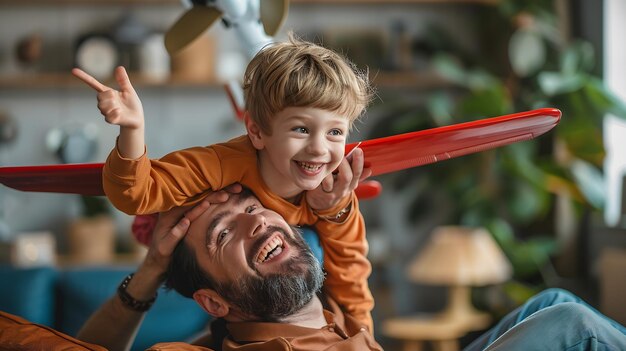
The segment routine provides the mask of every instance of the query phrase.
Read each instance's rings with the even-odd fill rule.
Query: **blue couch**
[[[32,322],[45,325],[72,336],[76,334],[85,321],[102,303],[114,294],[118,285],[128,273],[134,271],[135,267],[95,267],[68,269],[62,269],[47,267],[24,269],[7,266],[0,266],[0,310],[22,317]],[[146,316],[132,350],[143,350],[157,342],[170,341],[185,341],[206,327],[211,318],[194,301],[183,297],[175,292],[160,290],[158,299]]]

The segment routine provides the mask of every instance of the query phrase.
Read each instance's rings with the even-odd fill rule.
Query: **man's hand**
[[[349,156],[343,159],[338,168],[338,173],[327,176],[317,188],[307,192],[306,198],[309,205],[312,209],[319,211],[329,209],[337,205],[342,199],[350,194],[357,187],[359,182],[363,181],[371,175],[371,168],[364,169],[364,156],[363,151],[359,148],[355,148]]]
[[[118,91],[103,84],[87,73],[77,68],[72,69],[72,74],[87,84],[97,92],[98,107],[106,122],[112,124],[125,128],[134,129],[139,129],[144,127],[144,117],[142,105],[140,100],[132,85],[125,69],[121,66],[116,68],[115,73],[115,77],[120,88]]]
[[[144,264],[163,274],[166,270],[170,260],[171,255],[179,241],[185,236],[189,228],[190,224],[206,211],[213,204],[227,202],[231,194],[236,194],[241,192],[242,188],[240,184],[234,184],[216,192],[210,192],[203,201],[193,207],[180,207],[161,213],[155,227],[152,238]]]

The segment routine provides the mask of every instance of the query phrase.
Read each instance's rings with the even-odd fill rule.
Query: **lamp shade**
[[[409,265],[407,273],[410,280],[416,282],[434,285],[473,286],[480,286],[504,282],[510,278],[512,273],[512,266],[498,245],[489,233],[483,228],[475,228],[456,226],[442,226],[435,228],[427,245],[415,258]]]

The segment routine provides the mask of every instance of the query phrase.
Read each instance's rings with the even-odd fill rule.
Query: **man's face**
[[[266,159],[262,159],[261,171],[264,179],[271,189],[279,189],[286,194],[278,194],[284,197],[299,193],[304,190],[312,190],[318,187],[322,180],[337,168],[344,155],[345,145],[349,127],[347,118],[336,113],[316,108],[304,107],[288,107],[275,115],[271,124],[271,135],[261,133]]]
[[[185,239],[194,252],[200,266],[217,284],[215,290],[221,295],[244,312],[266,321],[277,321],[295,312],[308,303],[322,284],[323,274],[317,261],[300,235],[293,232],[291,228],[279,214],[263,207],[257,198],[247,193],[232,195],[226,203],[213,205],[202,215],[192,223]]]

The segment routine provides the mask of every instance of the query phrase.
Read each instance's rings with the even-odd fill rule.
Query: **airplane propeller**
[[[289,9],[289,0],[262,0],[258,1],[240,0],[191,0],[192,7],[181,16],[165,34],[165,47],[170,55],[174,55],[193,41],[210,27],[219,19],[236,26],[243,24],[245,25],[260,21],[263,26],[265,34],[271,37],[276,34],[284,22]],[[245,28],[241,31],[250,31],[243,36],[259,37],[260,34]]]

